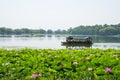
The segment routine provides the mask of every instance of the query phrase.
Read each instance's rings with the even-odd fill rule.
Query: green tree
[[[13,30],[9,28],[1,27],[0,30],[0,34],[3,35],[9,35],[13,34]]]
[[[105,25],[105,27],[100,29],[99,31],[104,35],[115,35],[116,31],[115,27],[109,26],[106,27]]]
[[[46,31],[44,29],[40,29],[39,32],[41,34],[46,34]]]
[[[24,33],[23,30],[19,29],[15,29],[14,32],[14,34],[19,35],[23,34]]]
[[[6,28],[6,34],[8,35],[12,35],[13,34],[13,30],[10,28]]]
[[[60,29],[57,30],[53,33],[57,34],[61,34],[62,33]]]
[[[53,34],[53,31],[50,29],[49,29],[45,32],[48,34]]]

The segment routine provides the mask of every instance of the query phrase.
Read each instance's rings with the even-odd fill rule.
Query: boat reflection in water
[[[91,48],[92,44],[92,39],[89,37],[84,37],[80,38],[82,37],[78,37],[74,36],[76,37],[72,36],[68,36],[70,37],[67,37],[65,42],[62,42],[62,46],[66,46],[67,49],[78,49]]]
[[[62,43],[62,46],[66,46],[67,49],[78,49],[91,48],[92,46],[92,42],[91,44],[85,43],[65,43],[67,44]]]

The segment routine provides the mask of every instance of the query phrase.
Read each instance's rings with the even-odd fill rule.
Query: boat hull
[[[83,41],[79,42],[81,41],[77,42],[62,42],[62,44],[92,44],[92,42],[90,41],[81,42]]]
[[[92,43],[93,42],[83,42],[85,43],[81,42],[62,42],[62,45],[65,46],[80,46],[91,47]]]

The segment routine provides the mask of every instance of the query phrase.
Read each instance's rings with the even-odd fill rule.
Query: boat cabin
[[[66,42],[68,42],[71,43],[69,42],[76,43],[92,43],[92,38],[90,37],[86,37],[74,36],[70,36],[66,38]]]

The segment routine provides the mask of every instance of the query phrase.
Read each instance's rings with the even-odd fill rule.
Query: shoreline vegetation
[[[108,49],[104,50],[100,49],[88,49],[76,50],[60,49],[54,50],[56,49],[37,49],[25,48],[23,49],[19,49],[15,50],[15,49],[10,50],[4,49],[0,49],[0,79],[3,80],[120,80],[120,50],[112,49]]]
[[[17,29],[13,29],[4,27],[0,27],[0,35],[27,35],[34,36],[40,34],[40,35],[43,34],[51,34],[49,35],[54,34],[59,34],[64,35],[62,34],[66,35],[64,34],[69,35],[67,34],[72,35],[101,35],[99,36],[103,35],[108,36],[119,35],[120,37],[120,23],[118,24],[116,24],[112,25],[114,24],[108,25],[107,24],[101,25],[90,25],[92,26],[88,25],[86,26],[82,25],[72,28],[71,26],[70,28],[66,30],[58,29],[57,30],[49,29],[47,30],[39,28],[41,29],[31,29],[25,28]]]

